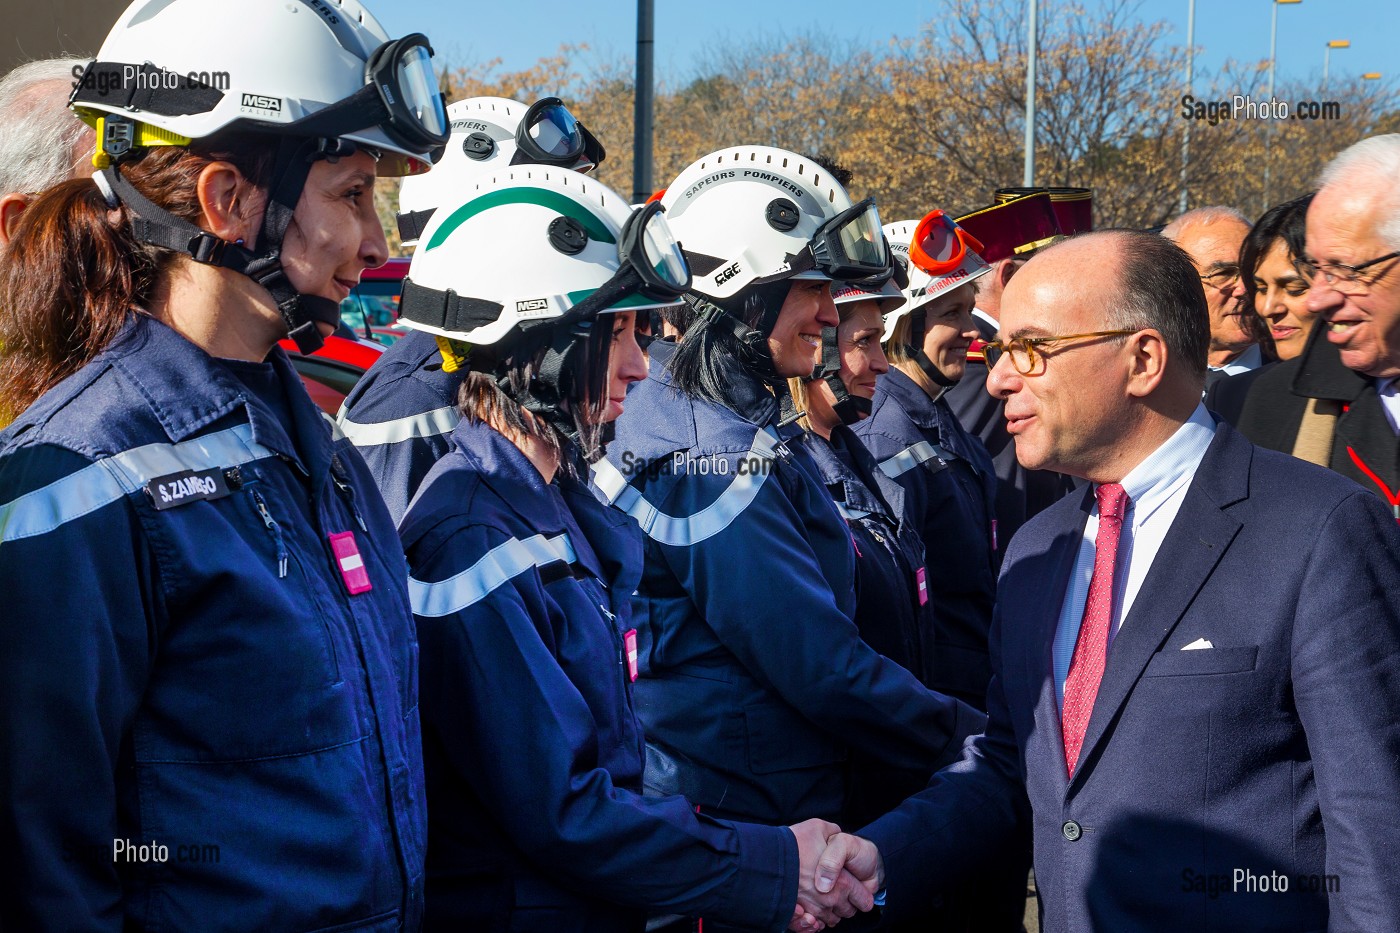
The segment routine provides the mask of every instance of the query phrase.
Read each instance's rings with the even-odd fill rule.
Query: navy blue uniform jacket
[[[855,621],[862,639],[880,654],[910,671],[927,687],[933,674],[933,605],[928,596],[923,544],[908,522],[901,519],[903,489],[881,472],[873,457],[847,425],[833,427],[830,440],[812,432],[802,437],[826,486],[850,528],[855,542],[857,601]],[[850,755],[847,799],[840,825],[859,826],[879,816],[925,785],[930,775],[927,769],[898,769],[864,754]]]
[[[629,518],[600,504],[584,485],[562,474],[550,485],[519,449],[493,429],[464,419],[453,432],[454,449],[431,470],[401,529],[413,576],[410,588],[421,640],[425,746],[430,802],[427,909],[429,929],[640,931],[647,906],[660,913],[701,912],[757,929],[782,930],[792,916],[798,870],[796,842],[787,828],[727,824],[697,814],[683,797],[642,798],[643,740],[632,702],[625,633],[631,629],[629,603],[641,574],[641,536]]]
[[[0,872],[0,927],[16,930],[414,930],[420,922],[426,820],[416,690],[416,646],[406,588],[407,570],[395,531],[360,458],[313,406],[285,355],[275,348],[269,358],[284,385],[294,424],[285,425],[227,369],[175,332],[145,315],[135,315],[106,351],[39,399],[0,436]],[[167,862],[114,860],[114,841],[165,846]],[[334,554],[329,536],[352,532],[359,557]],[[342,570],[366,573],[371,590],[351,594]]]
[[[442,369],[442,357],[433,335],[413,330],[389,347],[352,389],[338,415],[339,427],[359,450],[369,468],[396,523],[402,520],[415,493],[434,463],[449,450],[451,433],[460,418],[456,397],[466,371],[447,372]]]
[[[925,689],[909,672],[881,657],[860,639],[854,623],[854,554],[850,530],[838,512],[796,428],[776,428],[777,403],[761,382],[736,366],[726,379],[741,400],[739,411],[679,394],[662,368],[672,349],[653,343],[652,375],[633,389],[606,458],[594,467],[594,480],[605,498],[637,519],[648,536],[638,621],[642,676],[635,689],[647,736],[677,761],[681,789],[706,810],[743,819],[787,824],[812,817],[838,819],[844,794],[844,766],[850,748],[887,764],[929,772],[957,756],[963,737],[980,731],[983,718],[969,707]]]
[[[1001,575],[987,734],[971,742],[962,761],[935,776],[928,789],[863,831],[885,854],[890,910],[983,865],[1027,804],[1033,816],[1036,876],[1045,933],[1089,931],[1391,931],[1400,929],[1396,828],[1400,823],[1400,533],[1384,504],[1345,477],[1254,445],[1221,423],[1110,651],[1074,778],[1068,782],[1050,653],[1054,630],[1093,496],[1089,490],[1063,500],[1025,525],[1008,551]],[[1287,893],[1276,893],[1273,874],[1284,875]],[[1181,650],[1203,638],[1214,647]],[[1264,875],[1272,890],[1258,893]]]
[[[992,461],[980,441],[965,432],[944,400],[935,401],[906,374],[894,368],[878,379],[871,416],[852,428],[879,462],[882,470],[905,490],[904,515],[923,540],[936,621],[934,652],[936,672],[931,687],[984,709],[989,675],[987,641],[996,589],[997,554],[993,546],[997,482]]]

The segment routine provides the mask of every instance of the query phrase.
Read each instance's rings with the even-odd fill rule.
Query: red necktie
[[[1104,670],[1109,631],[1112,618],[1115,563],[1123,522],[1130,500],[1121,484],[1107,483],[1097,486],[1096,493],[1099,510],[1099,521],[1095,543],[1095,563],[1081,624],[1064,687],[1062,722],[1066,762],[1069,775],[1073,775]]]

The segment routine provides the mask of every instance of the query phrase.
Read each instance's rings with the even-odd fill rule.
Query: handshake
[[[875,896],[884,888],[884,867],[880,854],[873,843],[840,831],[838,825],[819,819],[812,819],[789,827],[797,840],[800,868],[798,897],[789,929],[797,933],[820,930],[875,907]]]

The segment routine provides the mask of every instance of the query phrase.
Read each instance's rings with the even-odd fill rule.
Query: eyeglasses
[[[1343,263],[1319,262],[1305,257],[1297,263],[1298,271],[1312,283],[1320,272],[1326,284],[1340,293],[1348,295],[1364,295],[1380,276],[1362,278],[1359,273],[1366,269],[1386,261],[1400,258],[1400,251],[1396,251],[1357,265],[1350,265]]]
[[[1207,286],[1218,289],[1224,289],[1240,276],[1240,268],[1234,264],[1221,264],[1210,273],[1199,275],[1200,280]]]
[[[1037,348],[1064,341],[1115,336],[1125,336],[1137,333],[1137,329],[1120,329],[1086,333],[1037,337],[1021,337],[1006,341],[992,341],[985,344],[983,348],[986,362],[989,371],[994,368],[1004,353],[1010,356],[1013,367],[1022,375],[1033,375],[1044,352],[1038,352]]]

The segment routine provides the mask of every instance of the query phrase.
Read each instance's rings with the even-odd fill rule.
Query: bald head
[[[1135,231],[1105,231],[1073,237],[1040,252],[1008,283],[1002,304],[1001,337],[1011,350],[992,367],[987,390],[1005,402],[1005,415],[1023,467],[1053,469],[1099,482],[1117,481],[1167,438],[1189,417],[1201,398],[1209,328],[1199,281],[1188,257],[1166,238]]]

